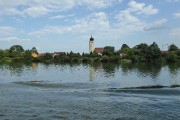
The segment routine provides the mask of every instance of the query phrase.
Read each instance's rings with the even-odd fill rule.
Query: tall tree
[[[115,48],[112,46],[105,46],[104,49],[104,51],[107,51],[114,52]]]
[[[0,58],[1,60],[4,56],[4,52],[1,48],[0,50]]]
[[[172,44],[169,46],[168,52],[169,51],[177,51],[179,49],[176,45]]]
[[[32,53],[34,53],[38,54],[38,52],[36,48],[37,47],[33,47],[31,50]]]
[[[125,50],[130,48],[127,44],[123,44],[121,47],[120,51],[121,53],[125,51],[127,51]]]
[[[147,53],[148,45],[146,43],[142,43],[138,45],[136,45],[133,49],[135,54],[138,55],[145,56]]]
[[[150,45],[147,50],[147,54],[146,55],[147,59],[158,59],[160,57],[161,53],[160,49],[156,43],[154,41],[153,44]]]
[[[19,45],[14,45],[12,46],[11,46],[9,50],[10,54],[10,57],[21,56],[24,51],[23,47]]]
[[[114,53],[115,48],[112,46],[105,46],[104,48],[103,55],[112,56]]]

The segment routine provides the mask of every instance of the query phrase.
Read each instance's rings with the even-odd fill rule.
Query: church
[[[89,41],[89,53],[94,53],[95,52],[99,54],[102,54],[104,50],[104,48],[95,48],[94,41],[94,37],[93,39],[92,35]]]

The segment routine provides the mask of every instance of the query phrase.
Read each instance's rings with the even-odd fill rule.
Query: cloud
[[[180,28],[175,28],[171,30],[170,35],[171,36],[174,38],[176,38],[180,39]]]
[[[86,4],[89,8],[104,8],[110,6],[115,2],[119,2],[119,3],[123,1],[121,0],[94,0],[96,1],[90,0],[82,0],[82,3]]]
[[[25,10],[24,11],[25,14],[32,17],[37,17],[42,16],[48,14],[48,12],[52,11],[44,7],[40,6],[37,7],[32,7]]]
[[[180,2],[180,0],[166,0],[171,3],[174,2]]]
[[[10,2],[6,0],[1,0],[0,3],[0,15],[17,15],[24,16],[37,17],[41,16],[46,15],[51,12],[60,12],[70,10],[74,8],[74,7],[81,6],[86,7],[93,10],[94,9],[98,9],[105,8],[112,5],[113,4],[121,2],[123,0],[98,0],[94,1],[84,0],[77,0],[79,1],[73,0],[13,0],[13,2]]]
[[[173,14],[176,18],[180,18],[180,12],[177,12]]]
[[[81,33],[90,34],[97,34],[100,36],[108,36],[106,37],[113,36],[119,36],[128,35],[136,32],[143,31],[144,31],[145,26],[149,27],[145,29],[149,29],[155,26],[160,26],[161,22],[165,22],[165,19],[161,21],[155,21],[154,24],[148,26],[148,24],[138,17],[139,14],[143,14],[148,15],[156,14],[158,10],[156,9],[151,5],[147,5],[143,3],[138,3],[132,0],[128,8],[119,12],[119,13],[115,15],[115,19],[117,19],[111,25],[108,16],[105,12],[95,12],[89,15],[88,15],[84,18],[80,18],[76,19],[72,25],[62,26],[47,26],[39,30],[35,31],[29,33],[29,35],[38,37],[39,38],[50,35],[60,35],[68,33],[74,34],[76,35]],[[60,16],[56,16],[49,18],[52,19],[61,19],[65,17],[66,16],[58,15]],[[146,9],[148,9],[150,8],[153,10],[146,11]]]
[[[36,37],[40,37],[50,34],[61,34],[70,32],[74,34],[79,33],[89,33],[94,32],[98,30],[99,31],[104,31],[108,29],[109,28],[110,28],[109,22],[107,17],[106,13],[102,12],[96,12],[98,13],[93,13],[84,18],[80,19],[76,19],[75,22],[75,24],[70,26],[47,26],[40,30],[33,32],[29,33],[29,34],[34,36],[35,35]]]
[[[162,19],[158,20],[152,23],[145,26],[144,29],[146,31],[157,30],[165,28],[165,25],[164,25],[167,21],[167,19]]]
[[[139,31],[143,31],[145,26],[147,26],[147,23],[146,23],[141,19],[137,16],[141,14],[148,15],[148,16],[151,15],[156,14],[158,13],[158,9],[155,8],[151,5],[147,5],[144,3],[138,3],[135,1],[130,1],[128,4],[129,7],[124,10],[120,11],[115,17],[115,18],[117,21],[116,26],[118,26],[118,30],[119,30],[123,33],[127,33],[131,34],[131,33]],[[158,25],[159,23],[160,25],[159,21],[156,21],[153,25],[147,27],[151,28],[149,27],[153,27],[155,26],[154,24]],[[123,32],[123,30],[125,31],[127,32]]]
[[[27,42],[32,40],[24,38],[12,37],[9,37],[5,38],[0,38],[0,42]]]
[[[145,23],[137,17],[131,14],[129,11],[125,10],[126,11],[121,11],[120,13],[115,16],[115,17],[118,21],[119,22],[115,25],[119,27],[118,28],[122,29],[122,30],[127,32],[128,33],[139,31],[142,31],[144,26],[145,26]]]
[[[58,19],[63,19],[74,16],[74,14],[72,14],[68,15],[64,16],[66,15],[59,15],[50,17],[49,19],[55,20]]]
[[[114,30],[116,29],[117,30],[121,32],[121,33],[125,35],[130,34],[136,32],[140,32],[144,30],[146,27],[146,30],[154,29],[159,27],[160,29],[162,23],[165,22],[165,19],[160,20],[155,22],[151,24],[146,23],[143,19],[140,19],[139,15],[146,15],[148,16],[159,13],[158,12],[158,9],[154,8],[155,7],[151,5],[147,5],[144,3],[138,3],[135,1],[130,1],[128,4],[129,7],[124,10],[120,11],[119,12],[116,16],[115,14],[115,19],[117,20],[116,27]]]
[[[154,8],[154,6],[150,4],[150,5],[147,6],[145,3],[138,3],[135,1],[131,1],[128,3],[129,7],[127,10],[127,11],[131,12],[135,12],[137,14],[141,14],[150,15],[157,14],[158,13],[158,9],[156,8]]]
[[[58,19],[63,19],[67,17],[62,15],[58,15],[56,16],[51,17],[49,18],[53,20]]]
[[[12,35],[16,33],[17,33],[16,28],[10,27],[0,27],[0,35],[4,35],[2,36],[7,35]]]

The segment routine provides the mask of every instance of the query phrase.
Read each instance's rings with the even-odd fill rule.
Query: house
[[[31,53],[31,56],[34,57],[38,57],[38,54],[36,53]]]
[[[95,52],[99,54],[99,53],[102,54],[104,50],[104,48],[95,48],[94,51]]]
[[[66,52],[54,52],[53,56],[54,55],[66,55]]]
[[[38,57],[41,57],[45,55],[45,53],[42,53],[38,54]]]

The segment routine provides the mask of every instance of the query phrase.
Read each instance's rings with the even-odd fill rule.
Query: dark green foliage
[[[94,58],[94,62],[100,62],[100,58],[99,57],[95,57],[97,58]]]
[[[36,63],[44,61],[43,60],[43,59],[39,57],[35,57],[34,59],[33,57],[31,62],[35,62]]]
[[[177,51],[178,49],[178,47],[173,44],[171,46],[170,44],[168,51]]]
[[[109,58],[109,61],[112,62],[119,62],[120,61],[120,57],[118,56],[113,56]]]
[[[102,54],[110,57],[111,56],[115,53],[114,52],[115,48],[112,46],[108,46],[104,47],[104,50]]]
[[[172,45],[169,47],[173,48],[171,52],[161,52],[157,44],[155,42],[149,46],[147,44],[143,43],[137,45],[133,48],[129,48],[129,46],[125,44],[123,44],[120,51],[114,51],[114,47],[110,46],[106,46],[102,55],[99,54],[95,52],[90,54],[84,52],[81,56],[79,53],[75,53],[71,52],[66,54],[63,52],[59,53],[55,53],[55,57],[54,54],[48,53],[38,55],[42,57],[32,57],[32,53],[38,53],[36,48],[34,47],[30,50],[28,50],[24,51],[23,47],[19,45],[15,45],[11,47],[12,48],[5,50],[1,50],[0,48],[0,61],[3,62],[44,62],[48,63],[52,62],[61,63],[74,63],[85,62],[90,63],[95,62],[93,63],[100,62],[105,62],[103,63],[111,62],[111,63],[123,61],[127,62],[131,61],[132,62],[148,62],[150,61],[173,62],[179,61],[180,57],[180,51],[176,46]]]
[[[31,50],[31,53],[35,53],[38,54],[37,50],[34,46]]]
[[[120,52],[123,53],[125,51],[123,50],[129,49],[129,46],[127,44],[123,44],[121,47]]]
[[[61,61],[64,62],[71,62],[71,58],[68,56],[66,56],[62,58]]]
[[[112,46],[105,46],[104,49],[104,51],[107,51],[114,52],[115,48]]]
[[[174,53],[178,56],[180,56],[180,49],[179,49]]]
[[[132,49],[130,48],[128,49],[126,49],[126,54],[128,59],[132,59],[134,55],[134,53]]]
[[[0,49],[0,61],[4,56],[4,51]]]
[[[53,58],[53,56],[49,53],[45,53],[45,54],[42,58],[45,60],[52,60]]]
[[[101,62],[109,62],[109,57],[105,56],[103,56],[101,60]]]
[[[161,52],[158,46],[154,41],[153,44],[152,44],[148,47],[146,55],[146,59],[153,59],[151,60],[156,59],[160,58]]]
[[[87,62],[91,62],[91,58],[85,57],[83,57],[82,61],[86,63]]]
[[[13,62],[24,62],[24,57],[15,57],[11,60],[13,60]]]
[[[24,57],[25,61],[32,61],[32,57],[31,52],[30,50],[26,50],[24,54]]]
[[[23,52],[24,52],[24,50],[22,46],[18,45],[12,45],[14,46],[10,47],[9,51],[10,55],[10,57],[21,57]]]
[[[140,43],[142,44],[137,45],[133,48],[135,56],[136,55],[144,56],[145,57],[147,55],[148,45],[144,43]]]
[[[169,62],[173,62],[177,61],[177,55],[174,53],[169,53],[166,58],[167,61]]]

